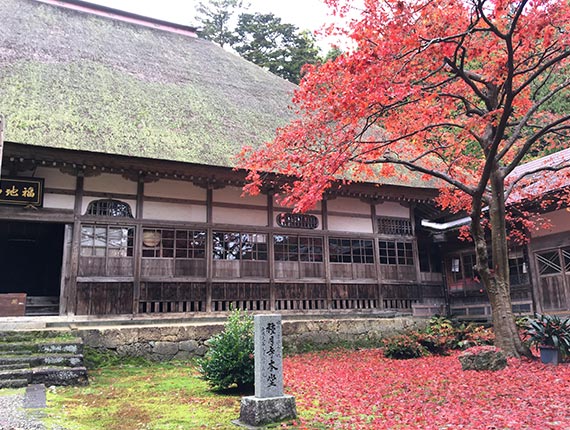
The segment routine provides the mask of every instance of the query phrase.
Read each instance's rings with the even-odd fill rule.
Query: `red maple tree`
[[[283,187],[287,194],[286,202],[303,211],[314,205],[328,188],[340,178],[382,182],[382,177],[395,176],[405,180],[411,176],[434,180],[441,191],[439,202],[442,206],[467,211],[471,218],[471,234],[476,248],[477,270],[490,298],[498,346],[515,356],[528,353],[518,336],[511,308],[506,218],[506,202],[510,194],[536,176],[542,167],[515,175],[514,170],[530,152],[551,152],[568,146],[569,112],[559,106],[569,97],[570,3],[566,0],[366,0],[362,1],[326,0],[336,14],[354,13],[353,3],[362,9],[358,17],[339,30],[354,43],[354,48],[333,61],[306,69],[306,74],[293,100],[299,107],[297,119],[279,131],[276,139],[257,151],[245,150],[243,164],[251,170],[246,190],[255,193],[268,171],[290,176],[293,182]],[[488,207],[493,263],[491,267],[481,218]],[[547,167],[557,171],[568,164]]]

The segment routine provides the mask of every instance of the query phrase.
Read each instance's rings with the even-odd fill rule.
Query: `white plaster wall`
[[[75,195],[65,195],[59,194],[45,193],[44,197],[43,208],[69,209],[73,211],[75,202]]]
[[[91,191],[94,192],[99,192],[137,195],[137,182],[126,179],[118,174],[103,173],[97,176],[85,177],[84,182],[84,191],[87,192]]]
[[[98,197],[83,197],[81,214],[84,215],[86,214],[89,203],[96,200],[100,200],[102,198]],[[119,199],[119,201],[129,204],[133,217],[136,217],[136,200],[124,199]]]
[[[371,205],[367,203],[360,201],[359,199],[353,198],[340,197],[332,200],[327,201],[327,211],[337,212],[354,213],[367,215],[371,215]]]
[[[143,205],[143,218],[162,221],[202,222],[206,222],[207,213],[206,206],[185,204],[159,202],[145,201]]]
[[[243,189],[239,187],[227,187],[213,190],[213,202],[243,204],[259,206],[265,208],[267,207],[267,196],[264,194],[260,194],[253,196],[246,194],[242,197]]]
[[[544,215],[543,217],[550,221],[552,228],[547,228],[541,227],[538,223],[537,226],[538,230],[531,231],[531,237],[537,237],[546,236],[552,234],[556,234],[570,231],[570,211],[567,209],[563,209],[557,211],[551,212]]]
[[[356,232],[357,233],[373,233],[372,221],[369,219],[348,217],[334,216],[328,216],[328,227],[330,231]]]
[[[274,208],[275,210],[279,209],[279,211],[286,212],[292,212],[293,208],[280,205],[278,202],[280,200],[284,197],[276,194],[274,197]],[[313,212],[316,211],[320,212],[322,209],[321,201],[320,201],[316,203],[315,207],[311,208],[309,212]]]
[[[267,226],[267,211],[264,209],[258,210],[233,208],[217,207],[214,206],[212,215],[213,223],[220,224],[228,224],[252,226]]]
[[[206,201],[206,189],[198,187],[190,182],[178,180],[162,179],[156,182],[145,183],[144,188],[144,195],[146,196],[194,200]]]
[[[54,188],[70,190],[75,190],[76,186],[76,177],[71,175],[62,173],[58,169],[54,168],[42,167],[38,167],[35,172],[34,177],[39,178],[45,178],[44,186],[47,188]]]
[[[401,205],[401,204],[394,202],[386,202],[376,205],[376,212],[377,216],[393,217],[402,218],[410,218],[410,212],[409,208]]]

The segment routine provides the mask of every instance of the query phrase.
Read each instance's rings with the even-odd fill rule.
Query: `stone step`
[[[29,384],[27,379],[6,379],[4,380],[0,380],[0,389],[5,388],[20,388],[25,387]]]
[[[88,384],[87,371],[85,367],[53,367],[39,367],[27,369],[23,369],[0,371],[0,381],[19,380],[26,380],[28,384],[45,384],[46,386],[55,385],[61,386],[64,385],[73,385],[75,386]]]
[[[67,330],[59,330],[22,330],[0,331],[0,343],[17,342],[36,342],[43,339],[48,340],[57,340],[55,341],[72,340],[76,338]]]
[[[27,341],[19,342],[6,342],[0,343],[0,355],[11,354],[30,354],[45,353],[50,354],[58,353],[81,354],[83,351],[83,345],[81,339],[77,338],[75,339],[47,340],[42,340],[31,342]]]
[[[9,355],[0,356],[0,371],[4,365],[5,366],[36,367],[54,365],[60,366],[77,367],[83,366],[83,355],[79,354],[54,354],[32,355],[17,355],[13,354]]]
[[[30,367],[29,363],[28,363],[17,361],[18,362],[10,363],[4,363],[0,364],[0,371],[4,371],[20,369],[25,369]]]
[[[84,367],[42,367],[32,369],[31,383],[36,384],[43,384],[47,386],[57,385],[58,386],[83,386],[88,385],[88,380],[87,369]]]

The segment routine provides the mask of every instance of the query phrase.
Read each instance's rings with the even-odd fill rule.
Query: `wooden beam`
[[[275,285],[275,270],[274,263],[275,259],[274,255],[273,231],[274,223],[274,196],[273,192],[267,192],[267,226],[270,230],[267,235],[268,261],[269,279],[270,301],[270,310],[275,311],[276,296]]]
[[[206,229],[206,279],[207,277],[206,285],[206,300],[205,309],[208,313],[212,312],[212,288],[213,260],[213,229],[210,227]],[[213,217],[213,190],[211,187],[207,189],[206,202],[206,220],[208,225],[212,225]]]
[[[81,240],[81,222],[80,222],[83,199],[84,181],[84,176],[80,172],[76,179],[76,189],[74,209],[74,218],[72,236],[71,258],[69,279],[70,279],[67,297],[66,309],[68,314],[76,315],[76,309],[77,305],[76,301],[77,293],[77,279],[79,263]]]
[[[5,118],[1,113],[0,115],[0,177],[1,179],[2,162],[4,143],[4,132]]]
[[[134,253],[134,270],[133,277],[134,275],[133,290],[133,314],[137,314],[139,311],[139,303],[141,287],[141,269],[142,257],[143,235],[142,226],[139,225],[135,230],[133,255]],[[142,221],[143,215],[145,181],[143,175],[139,175],[137,185],[136,208],[136,213],[135,218]]]

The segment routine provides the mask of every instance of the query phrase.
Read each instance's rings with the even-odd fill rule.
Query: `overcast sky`
[[[249,12],[273,13],[285,22],[294,24],[302,29],[317,30],[326,22],[328,8],[319,0],[249,0],[250,5]],[[101,4],[106,6],[129,11],[138,14],[187,25],[196,25],[195,8],[199,1],[195,0],[88,0],[94,3]]]

